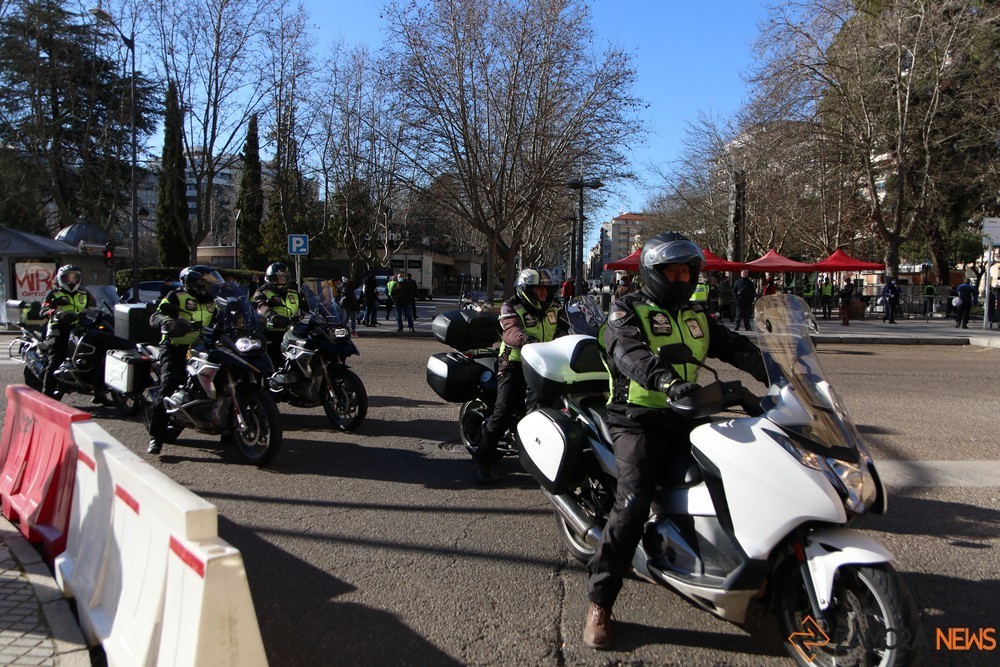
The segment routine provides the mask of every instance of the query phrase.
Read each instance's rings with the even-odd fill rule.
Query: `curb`
[[[61,667],[91,667],[90,649],[85,641],[69,602],[55,584],[54,576],[41,556],[8,520],[0,518],[0,542],[6,545],[32,589],[52,639],[54,665]]]

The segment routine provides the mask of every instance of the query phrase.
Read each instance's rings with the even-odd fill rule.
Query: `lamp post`
[[[131,56],[130,99],[131,145],[131,216],[132,238],[132,292],[131,303],[138,303],[139,298],[138,281],[139,229],[137,190],[137,119],[136,96],[136,53],[134,37],[134,30],[127,38],[110,14],[99,6],[88,10],[97,21],[110,24],[118,34],[129,51]]]
[[[578,219],[577,239],[575,250],[575,264],[576,268],[574,294],[581,295],[583,291],[583,241],[584,233],[583,192],[585,188],[597,189],[604,185],[599,179],[584,180],[581,178],[566,182],[567,187],[574,190],[578,190],[579,194],[578,204],[579,208]]]

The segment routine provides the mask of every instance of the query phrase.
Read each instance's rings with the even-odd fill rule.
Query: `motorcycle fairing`
[[[820,606],[826,610],[830,605],[835,574],[840,567],[847,564],[866,564],[890,562],[894,558],[891,552],[873,539],[858,531],[846,528],[830,527],[812,532],[807,536],[805,550],[808,567]]]
[[[734,536],[745,553],[751,558],[766,558],[773,548],[797,526],[812,521],[843,523],[847,518],[842,501],[823,473],[803,465],[770,436],[776,427],[764,418],[747,418],[702,425],[691,432],[692,448],[718,468],[724,488],[726,505],[732,520]]]

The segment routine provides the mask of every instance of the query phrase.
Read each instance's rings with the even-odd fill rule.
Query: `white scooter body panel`
[[[809,521],[843,524],[847,518],[842,501],[822,472],[803,466],[766,432],[782,430],[764,418],[745,418],[699,426],[691,432],[692,447],[702,454],[720,470],[737,541],[750,558],[766,558],[777,544],[797,526]]]
[[[835,573],[841,566],[849,564],[866,564],[890,562],[893,558],[893,554],[879,543],[861,532],[845,528],[826,528],[812,533],[808,536],[805,551],[809,570],[820,606],[824,609],[829,607],[832,596],[832,589]]]

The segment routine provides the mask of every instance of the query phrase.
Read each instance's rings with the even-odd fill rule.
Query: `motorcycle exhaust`
[[[543,492],[556,509],[567,521],[578,537],[596,545],[601,541],[602,529],[597,525],[584,513],[573,499],[565,494],[555,495],[549,493],[543,489]]]

